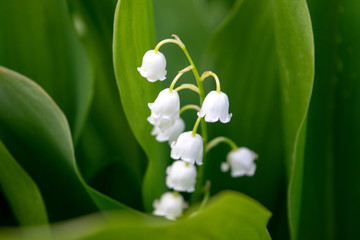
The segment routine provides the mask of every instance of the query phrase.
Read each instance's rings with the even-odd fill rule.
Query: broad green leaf
[[[226,17],[232,8],[232,6],[236,0],[209,0],[203,1],[183,0],[179,1],[153,0],[154,8],[154,16],[156,36],[158,41],[168,38],[173,34],[178,35],[185,43],[189,43],[187,46],[192,58],[198,67],[204,67],[201,65],[199,66],[202,55],[206,49],[204,47],[206,42]],[[168,78],[174,78],[181,66],[186,67],[187,61],[182,51],[176,46],[165,46],[161,48],[165,55],[171,56],[167,67],[168,73]]]
[[[87,122],[85,126],[83,134],[75,150],[80,169],[84,177],[91,186],[121,202],[138,209],[142,207],[141,196],[141,183],[146,165],[146,159],[141,153],[140,148],[133,135],[126,119],[120,100],[113,68],[112,57],[112,45],[114,14],[117,1],[113,0],[98,1],[96,0],[82,1],[78,0],[68,0],[69,11],[79,38],[89,56],[92,66],[94,78],[94,95]]]
[[[155,47],[154,38],[154,32],[151,1],[139,0],[123,0],[118,2],[115,15],[114,26],[113,52],[115,73],[124,110],[131,128],[136,138],[145,152],[149,160],[149,164],[146,173],[143,185],[143,198],[145,207],[148,211],[152,209],[152,203],[154,199],[159,197],[165,190],[165,169],[168,164],[170,156],[164,149],[168,143],[161,144],[156,142],[154,137],[150,135],[151,130],[151,126],[147,121],[150,111],[147,104],[154,101],[157,95],[160,91],[160,83],[150,83],[137,72],[137,67],[141,66],[142,58],[145,52]]]
[[[4,143],[13,154],[14,158],[19,162],[30,175],[38,185],[43,196],[48,212],[49,217],[51,221],[63,219],[95,211],[96,210],[95,203],[99,209],[126,208],[123,205],[101,194],[88,186],[82,178],[75,161],[71,136],[68,124],[64,115],[50,97],[45,93],[43,89],[29,79],[19,74],[5,68],[1,67],[0,72],[0,120],[1,126],[4,128],[0,135]],[[26,152],[26,156],[20,154]]]
[[[274,9],[277,53],[280,65],[279,69],[281,81],[282,106],[285,150],[287,166],[287,173],[290,180],[288,190],[288,212],[290,229],[292,238],[296,234],[300,215],[300,204],[302,193],[302,179],[295,176],[300,174],[301,176],[305,152],[304,154],[305,134],[306,128],[305,123],[313,85],[314,71],[314,48],[312,27],[306,1],[288,2],[290,1],[283,1]],[[292,189],[295,185],[297,189],[295,191]]]
[[[36,184],[15,160],[7,150],[0,139],[0,187],[7,199],[8,203],[11,207],[16,218],[19,224],[25,226],[47,224],[48,220],[44,203],[40,192]]]
[[[262,240],[271,239],[266,226],[271,213],[258,203],[245,195],[233,192],[223,192],[211,200],[206,208],[194,215],[187,215],[175,222],[152,218],[135,218],[120,212],[109,213],[110,218],[105,219],[102,215],[91,216],[58,225],[53,227],[53,231],[55,239],[150,239],[227,239]],[[37,237],[42,236],[42,230],[33,229],[27,233],[25,230],[21,235],[15,232],[4,232],[0,237],[6,237],[6,239],[19,239],[19,236],[31,236],[30,234],[37,233]],[[192,210],[196,210],[196,205]]]
[[[360,2],[355,0],[335,1],[312,1],[308,1],[314,30],[315,48],[315,77],[313,97],[310,105],[308,118],[305,151],[305,159],[302,179],[304,187],[300,207],[301,211],[297,234],[292,237],[296,239],[353,239],[357,238],[360,225],[358,218],[359,214],[360,190],[359,184],[360,166],[358,150],[360,143],[360,85],[359,81],[360,71],[360,31],[360,17],[358,13]],[[293,191],[300,191],[298,188]]]
[[[204,47],[204,41],[210,37],[215,28],[207,25],[211,23],[208,19],[214,20],[215,16],[207,11],[209,8],[208,4],[203,1],[184,0],[180,1],[153,0],[154,6],[154,16],[156,36],[158,41],[171,37],[172,33],[178,35],[187,46],[189,52],[197,67],[204,51],[206,50]],[[180,48],[175,45],[170,44],[162,46],[160,51],[167,57],[167,78],[170,81],[163,81],[167,88],[171,84],[171,80],[175,77],[178,71],[189,65],[188,61]],[[185,76],[190,76],[193,74],[190,73],[181,78],[178,84],[185,81]],[[196,34],[193,33],[196,28]]]
[[[84,188],[79,180],[74,166],[73,157],[72,141],[68,125],[64,115],[50,97],[38,85],[27,78],[17,73],[0,66],[0,114],[0,123],[3,128],[2,134],[0,135],[5,145],[15,158],[36,182],[41,192],[45,202],[49,217],[51,221],[67,218],[90,212],[95,210],[94,206]]]
[[[302,211],[303,210],[302,206],[303,192],[306,192],[306,184],[304,184],[304,170],[305,158],[305,149],[306,135],[307,125],[306,127],[306,120],[301,127],[299,135],[297,140],[295,152],[295,157],[294,155],[295,161],[293,167],[293,172],[292,177],[289,184],[288,195],[288,210],[289,222],[291,233],[291,238],[296,239],[299,232],[300,227],[299,225],[301,221]]]
[[[208,53],[205,59],[220,78],[222,90],[228,94],[230,101],[230,110],[233,114],[231,122],[224,127],[217,124],[209,124],[210,136],[214,137],[224,135],[234,139],[239,146],[246,146],[258,153],[257,172],[253,178],[230,179],[229,174],[220,174],[220,163],[225,160],[228,149],[222,146],[210,152],[207,161],[204,165],[207,179],[211,179],[213,192],[226,188],[235,189],[246,193],[258,200],[275,213],[270,226],[275,238],[287,238],[283,220],[286,218],[286,187],[287,179],[291,176],[299,133],[306,115],[313,82],[313,51],[312,32],[309,15],[305,1],[255,1],[245,0],[236,2],[232,12],[214,36],[211,42]]]
[[[227,192],[213,198],[212,203],[205,209],[194,216],[186,217],[173,223],[161,223],[152,223],[136,220],[130,218],[114,219],[119,225],[115,224],[98,232],[80,239],[112,239],[117,236],[121,236],[126,239],[141,239],[145,238],[154,239],[179,239],[183,238],[190,239],[226,239],[237,238],[253,240],[260,239],[271,239],[267,231],[266,227],[270,214],[266,209],[248,197],[238,193]]]
[[[92,78],[90,70],[90,65],[86,55],[79,42],[76,38],[67,15],[64,1],[52,0],[35,0],[31,1],[11,0],[2,0],[0,3],[0,64],[16,71],[29,77],[35,81],[47,91],[58,104],[69,120],[73,135],[75,139],[79,136],[84,122],[91,97],[92,85]]]

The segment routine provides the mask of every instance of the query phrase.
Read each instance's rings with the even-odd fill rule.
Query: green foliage
[[[4,68],[0,67],[0,102],[2,103],[0,109],[2,113],[0,121],[6,130],[2,136],[5,143],[10,143],[12,148],[9,150],[19,154],[14,156],[23,164],[25,168],[34,178],[40,188],[49,212],[49,216],[52,221],[71,217],[90,212],[95,211],[95,204],[101,209],[124,208],[121,204],[113,201],[87,186],[80,173],[75,162],[73,146],[69,127],[64,115],[58,107],[48,95],[35,83],[23,76]],[[15,142],[18,143],[15,147]]]
[[[0,64],[27,76],[35,81],[45,89],[55,100],[67,117],[71,127],[74,138],[77,139],[82,129],[92,93],[92,79],[89,62],[85,52],[81,47],[79,41],[74,34],[67,14],[64,1],[46,0],[37,0],[29,2],[19,0],[9,1],[5,0],[0,2]]]
[[[179,1],[149,0],[59,0],[0,0],[0,239],[181,239],[290,239],[354,239],[357,234],[360,196],[358,147],[360,131],[360,104],[359,81],[360,47],[358,1],[273,0],[183,0]],[[200,182],[211,181],[210,199],[203,209],[196,197],[184,216],[175,222],[152,216],[153,201],[166,191],[164,170],[171,162],[168,143],[158,143],[150,134],[152,126],[147,121],[150,111],[147,104],[154,101],[160,90],[168,86],[179,70],[189,65],[185,56],[178,46],[168,44],[160,49],[167,58],[167,81],[150,83],[138,73],[144,53],[172,34],[180,35],[200,72],[211,70],[219,76],[222,90],[229,96],[232,119],[228,124],[208,123],[208,140],[220,136],[230,137],[240,146],[246,146],[259,154],[255,177],[232,178],[219,170],[229,151],[228,146],[221,145],[209,152],[202,167],[204,174]],[[198,96],[192,92],[180,92],[182,105],[198,101]],[[196,112],[185,112],[186,130],[192,129]],[[214,86],[213,81],[205,81],[205,91],[211,91]],[[181,81],[195,82],[189,73]],[[198,188],[196,193],[202,198],[202,189]],[[192,196],[184,195],[187,201]]]
[[[228,92],[232,104],[233,118],[228,128],[214,129],[214,135],[223,134],[230,137],[240,144],[255,150],[260,156],[257,161],[258,169],[255,177],[249,180],[241,179],[234,181],[223,175],[219,182],[219,176],[214,174],[219,167],[219,159],[225,159],[226,151],[219,154],[211,154],[208,161],[214,163],[208,170],[209,177],[214,183],[213,191],[218,191],[226,187],[245,192],[262,202],[274,212],[274,225],[280,224],[284,217],[279,200],[285,204],[285,190],[281,190],[292,176],[293,165],[295,160],[294,156],[297,152],[298,136],[306,114],[312,89],[314,67],[312,34],[310,20],[305,2],[298,1],[291,4],[286,1],[265,1],[261,3],[254,1],[239,1],[229,17],[216,33],[210,44],[207,58],[221,78],[223,90]],[[290,222],[298,217],[293,207],[294,196],[291,194],[289,201]],[[283,231],[277,233],[286,238]],[[301,180],[292,184],[301,184]],[[295,194],[301,194],[300,188]],[[228,58],[234,61],[223,61]],[[254,27],[248,26],[250,21]]]
[[[53,227],[52,231],[54,239],[114,239],[120,237],[126,239],[179,239],[183,238],[190,239],[219,239],[240,238],[246,240],[260,240],[271,239],[266,229],[266,225],[270,215],[268,211],[258,203],[243,194],[232,192],[225,192],[213,198],[204,211],[200,212],[195,215],[192,213],[187,217],[176,222],[171,222],[156,218],[140,218],[120,212],[108,213],[108,218],[98,214],[75,220],[62,224],[58,224]],[[9,230],[0,237],[9,240],[19,239],[25,236],[29,239],[47,238],[42,228],[35,229],[19,231]],[[238,205],[239,207],[234,209],[234,205]],[[230,217],[233,221],[228,221]]]
[[[38,188],[33,180],[29,176],[13,158],[0,140],[0,186],[6,197],[18,221],[22,225],[34,225],[47,224],[48,220],[44,203]]]
[[[146,168],[146,158],[143,154],[131,131],[125,116],[120,100],[114,73],[112,58],[112,34],[115,8],[117,1],[112,0],[104,1],[79,1],[69,0],[68,5],[71,18],[77,31],[77,34],[89,56],[94,77],[94,94],[88,117],[83,134],[76,147],[76,153],[78,162],[84,177],[92,186],[107,195],[137,209],[142,209],[141,190],[141,186],[142,176]],[[118,190],[124,187],[131,188],[132,191],[123,192]]]
[[[359,157],[357,151],[360,141],[360,91],[359,79],[360,73],[360,34],[358,30],[360,26],[360,17],[356,10],[360,7],[359,1],[348,0],[344,1],[308,1],[314,31],[315,49],[315,72],[314,89],[308,115],[306,141],[304,156],[304,171],[302,175],[303,186],[303,194],[298,206],[301,210],[298,234],[294,239],[353,239],[357,238],[360,225],[358,218],[360,211],[358,204],[360,200],[360,189],[359,180],[360,172]],[[326,6],[327,12],[322,11]]]
[[[151,126],[146,120],[149,114],[149,110],[147,104],[154,101],[160,89],[158,85],[149,83],[143,79],[137,70],[141,65],[142,57],[146,51],[154,47],[154,29],[152,21],[152,7],[150,1],[119,1],[115,13],[113,49],[114,49],[114,64],[117,81],[123,106],[133,132],[135,136],[146,153],[149,160],[148,168],[144,179],[143,194],[145,207],[148,211],[152,209],[152,202],[162,194],[165,190],[165,170],[168,163],[169,155],[164,150],[164,145],[157,143],[153,136],[150,135],[151,130]]]
[[[1,113],[0,120],[3,129],[1,137],[4,143],[12,155],[17,160],[36,182],[44,199],[50,220],[58,220],[86,213],[88,213],[90,209],[94,209],[81,183],[76,176],[75,164],[73,156],[73,150],[70,132],[65,116],[51,98],[35,83],[21,75],[5,68],[0,67],[0,109]]]
[[[127,239],[140,239],[145,237],[151,239],[179,239],[183,238],[190,239],[210,239],[208,238],[221,239],[237,238],[246,239],[270,239],[265,226],[270,215],[268,211],[252,200],[245,196],[237,193],[229,192],[225,192],[213,199],[206,210],[188,218],[179,221],[175,223],[164,223],[153,221],[150,226],[148,222],[139,222],[131,218],[115,218],[116,221],[115,226],[107,226],[93,234],[92,233],[82,239],[112,239],[116,236],[121,236]],[[234,211],[233,207],[235,204],[240,206]],[[237,229],[235,234],[233,228]],[[233,221],[228,221],[230,217]]]

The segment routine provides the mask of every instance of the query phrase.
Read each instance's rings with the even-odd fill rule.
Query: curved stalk
[[[188,104],[190,105],[186,105],[181,108],[179,113],[180,115],[185,111],[191,109],[198,111],[200,111],[200,107],[196,105]]]
[[[206,147],[205,152],[209,152],[212,148],[216,146],[220,143],[223,142],[227,144],[231,147],[232,150],[237,150],[238,148],[238,147],[235,143],[235,142],[230,139],[226,137],[221,136],[213,139],[208,143]]]
[[[214,73],[210,71],[207,71],[203,73],[201,77],[201,80],[204,81],[207,77],[211,76],[215,79],[216,87],[216,92],[219,93],[221,92],[220,82],[218,76]]]
[[[189,89],[199,94],[199,88],[192,84],[182,84],[182,85],[178,87],[175,89],[177,92],[184,89]]]

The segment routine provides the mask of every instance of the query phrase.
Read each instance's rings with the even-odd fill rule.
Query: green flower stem
[[[201,79],[196,67],[189,54],[185,46],[184,44],[182,48],[191,66],[193,66],[192,70],[194,74],[199,91],[200,102],[200,106],[201,106],[205,98],[205,92],[202,80]],[[201,119],[201,132],[204,144],[204,146],[206,146],[207,140],[207,132],[206,123],[204,119]],[[204,157],[205,159],[205,155],[204,153]]]
[[[211,182],[208,180],[207,180],[203,187],[201,192],[203,193],[203,198],[197,211],[193,212],[190,216],[190,218],[194,217],[204,209],[210,198],[210,192]]]
[[[201,80],[204,81],[205,79],[206,78],[210,76],[214,77],[216,84],[216,92],[219,93],[221,92],[220,83],[218,76],[214,73],[210,71],[207,71],[203,73],[201,77]]]
[[[182,85],[176,88],[175,90],[178,91],[185,89],[189,89],[194,91],[198,93],[199,93],[199,88],[192,84],[182,84]]]
[[[191,109],[198,111],[200,111],[200,107],[196,105],[188,104],[190,105],[187,105],[183,106],[180,110],[180,114],[179,112],[180,116],[184,111]]]
[[[174,39],[166,39],[158,43],[154,50],[155,53],[157,53],[160,47],[165,44],[168,43],[173,43],[177,45],[182,49],[186,56],[190,64],[193,68],[191,69],[193,72],[198,88],[199,92],[199,96],[200,106],[201,106],[205,98],[205,92],[202,80],[194,63],[187,50],[185,46],[179,38],[179,37],[174,34],[173,35]],[[199,166],[197,176],[197,183],[195,191],[192,195],[192,202],[196,202],[201,199],[200,197],[202,193],[201,192],[201,187],[203,184],[203,178],[204,172],[203,174],[204,168]],[[207,129],[205,120],[202,118],[198,118],[197,120],[197,124],[198,126],[201,121],[201,134],[203,141],[204,150],[207,144]],[[204,151],[203,157],[203,162],[205,162],[206,156],[206,152]]]
[[[203,210],[207,203],[210,197],[210,191],[211,183],[208,179],[208,181],[206,181],[205,185],[203,191],[204,189],[204,196],[199,208],[197,212],[199,212]]]
[[[199,89],[200,105],[201,107],[205,97],[205,92],[204,88],[203,83],[195,65],[186,48],[185,45],[182,48],[190,64],[191,65],[195,67],[192,70],[195,77],[198,88]],[[204,179],[204,167],[202,166],[198,168],[197,177],[197,181],[196,185],[195,190],[191,196],[191,202],[196,202],[200,201],[202,192],[201,191]],[[201,133],[203,141],[204,150],[205,150],[205,146],[207,145],[207,129],[205,120],[202,118],[198,118],[198,120],[200,119],[201,123]],[[203,162],[207,161],[206,160],[206,152],[204,151],[203,158]]]
[[[181,48],[183,49],[185,47],[184,45],[178,37],[174,34],[172,36],[176,39],[166,39],[159,42],[156,46],[154,50],[155,53],[157,53],[162,45],[169,43],[173,43],[177,45]]]
[[[200,117],[198,117],[196,122],[193,128],[192,132],[192,136],[195,137],[197,130],[198,127],[202,118]]]
[[[189,66],[178,72],[178,73],[172,82],[169,88],[169,92],[171,93],[176,83],[181,76],[186,72],[190,71],[193,67],[191,64],[190,66]]]
[[[221,137],[217,137],[211,140],[206,146],[205,152],[207,153],[208,152],[214,147],[218,145],[218,144],[222,142],[226,143],[230,146],[232,150],[237,150],[238,148],[238,147],[235,143],[235,142],[230,139],[226,137],[220,136]]]
[[[192,66],[191,70],[192,70],[195,77],[198,88],[199,89],[200,105],[201,106],[205,98],[205,92],[201,77],[200,76],[194,63],[187,50],[185,46],[177,35],[173,34],[171,35],[175,38],[173,39],[166,39],[159,42],[156,46],[154,50],[155,53],[157,53],[162,45],[169,43],[172,43],[177,45],[182,49],[186,56],[190,64],[191,65],[185,69],[190,68],[190,66]],[[207,140],[207,135],[206,122],[202,118],[201,123],[201,129],[202,137],[204,142],[204,146],[206,146]]]

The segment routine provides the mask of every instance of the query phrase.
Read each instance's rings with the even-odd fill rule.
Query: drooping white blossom
[[[203,149],[203,141],[200,135],[198,133],[194,136],[192,136],[192,131],[188,131],[181,134],[179,136],[176,141],[171,144],[171,157],[174,159],[180,159],[186,162],[193,164],[196,162],[198,165],[202,165]]]
[[[175,120],[174,120],[172,124],[168,127],[166,128],[162,128],[155,126],[154,127],[151,133],[154,136],[156,136],[156,140],[160,142],[163,142],[168,141],[169,143],[170,144],[176,140],[180,134],[184,131],[185,127],[185,123],[184,123],[183,119],[179,118]]]
[[[233,150],[228,153],[227,157],[227,161],[222,163],[221,165],[221,169],[224,173],[230,169],[231,169],[231,176],[234,177],[249,176],[253,176],[255,172],[256,168],[255,159],[257,159],[258,155],[252,151],[245,147],[241,147],[236,150]]]
[[[155,200],[153,204],[154,209],[153,214],[159,216],[163,216],[170,220],[176,220],[176,218],[181,217],[184,209],[188,207],[184,200],[181,194],[174,192],[166,192],[161,196],[160,200]]]
[[[193,192],[195,188],[196,178],[196,167],[192,164],[180,160],[176,160],[172,165],[167,168],[166,173],[167,173],[166,182],[167,187],[168,187],[177,191],[186,192]]]
[[[229,115],[229,102],[228,98],[226,94],[222,92],[211,91],[205,98],[200,111],[198,114],[199,117],[204,117],[205,115],[205,121],[208,122],[215,122],[219,120],[223,123],[225,123],[229,122],[232,116],[231,112]]]
[[[173,90],[170,92],[168,87],[160,92],[158,96],[154,102],[148,104],[151,111],[150,117],[148,117],[148,121],[153,125],[163,130],[173,125],[174,121],[179,118],[180,104],[180,99],[177,91]]]
[[[162,53],[158,51],[156,54],[154,50],[150,50],[145,53],[145,54],[142,61],[142,66],[137,68],[137,69],[141,75],[151,82],[154,82],[158,80],[162,81],[166,79],[166,61],[165,57]]]

